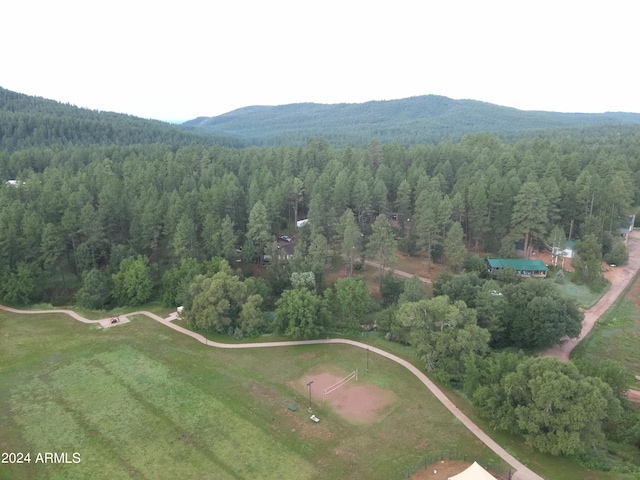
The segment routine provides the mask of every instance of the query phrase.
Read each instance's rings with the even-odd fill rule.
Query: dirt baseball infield
[[[327,388],[335,384],[348,375],[348,371],[342,376],[327,372],[317,373],[322,369],[316,369],[300,378],[296,385],[298,391],[308,393],[307,383],[312,380],[311,391],[312,404],[322,406],[329,407],[343,418],[352,423],[371,423],[379,420],[392,411],[397,396],[392,392],[381,388],[366,381],[360,376],[358,380],[352,379],[339,388],[325,396],[323,392]]]

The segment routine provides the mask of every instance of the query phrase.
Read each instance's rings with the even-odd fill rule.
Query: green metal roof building
[[[520,276],[526,276],[543,277],[547,275],[548,268],[546,266],[541,260],[537,259],[533,260],[517,259],[491,259],[490,257],[487,261],[490,273],[495,274],[500,270],[504,268],[513,268]]]

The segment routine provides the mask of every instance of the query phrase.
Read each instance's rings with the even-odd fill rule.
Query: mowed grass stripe
[[[183,428],[191,432],[197,432],[193,439],[195,446],[199,440],[211,448],[221,457],[233,461],[235,471],[244,476],[263,471],[264,478],[281,478],[284,473],[290,474],[293,467],[303,479],[313,475],[312,469],[305,468],[306,463],[249,421],[243,418],[222,402],[186,382],[181,381],[164,366],[139,353],[129,349],[125,351],[121,350],[115,353],[111,352],[98,356],[110,368],[117,367],[111,374],[119,379],[130,391],[132,397],[144,396],[154,398],[154,405],[162,405],[162,411],[154,411],[154,416],[168,419],[173,422],[180,422]],[[185,411],[190,412],[188,416],[183,415]],[[165,388],[168,383],[172,388]]]
[[[258,474],[261,478],[285,478],[295,471],[297,478],[311,478],[314,474],[311,466],[250,422],[240,417],[220,402],[172,374],[160,363],[130,348],[122,347],[113,352],[99,354],[56,369],[47,376],[47,380],[43,385],[43,377],[28,384],[16,402],[28,403],[25,396],[46,390],[72,419],[77,427],[64,444],[78,445],[78,437],[89,435],[102,446],[97,456],[105,457],[105,450],[113,450],[125,478],[179,478],[185,476],[185,465],[191,464],[205,478],[249,478]],[[44,445],[61,444],[46,436],[41,436],[43,425],[29,442],[38,441]],[[28,425],[38,424],[38,420],[23,410],[21,414]],[[94,463],[94,456],[92,452],[83,456],[83,462]],[[58,413],[52,425],[59,425],[61,420]]]
[[[27,450],[34,453],[54,452],[58,453],[65,452],[70,455],[74,452],[81,453],[81,463],[77,465],[39,465],[39,475],[32,478],[63,478],[67,479],[104,478],[107,471],[112,479],[147,478],[125,459],[117,442],[113,442],[101,436],[100,430],[92,427],[83,414],[75,409],[52,391],[50,380],[39,377],[19,388],[12,396],[11,401],[12,418],[21,427],[23,440],[30,446]],[[37,468],[35,455],[32,455],[32,463],[29,468]]]

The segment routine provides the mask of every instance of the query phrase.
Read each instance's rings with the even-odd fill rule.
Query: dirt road
[[[402,271],[385,267],[384,270],[386,271],[390,271],[394,274],[406,278],[412,278],[415,276],[407,272]],[[369,260],[365,260],[364,263],[377,268],[380,269],[381,267],[380,263],[373,261]],[[430,284],[432,283],[431,279],[423,277],[418,277],[423,283]]]
[[[600,300],[591,308],[585,311],[585,317],[583,323],[582,330],[578,338],[566,338],[564,343],[545,352],[543,356],[553,356],[565,362],[569,360],[570,353],[576,346],[590,331],[598,320],[614,303],[633,279],[640,268],[640,232],[635,231],[630,234],[628,241],[629,257],[628,265],[617,267],[609,267],[612,269],[608,273],[607,278],[611,281],[612,285]]]

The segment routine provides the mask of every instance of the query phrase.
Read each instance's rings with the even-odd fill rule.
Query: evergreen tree
[[[418,276],[414,276],[404,282],[404,288],[403,292],[399,295],[398,303],[418,302],[427,298],[427,292],[424,283]]]
[[[379,265],[379,276],[380,282],[382,281],[384,269],[393,268],[397,262],[395,239],[387,217],[383,213],[376,218],[372,228],[372,233],[369,239],[367,248],[369,257],[375,260]]]
[[[399,185],[396,197],[396,209],[398,216],[398,221],[401,228],[404,232],[407,220],[409,220],[411,216],[411,199],[412,189],[410,184],[405,178]]]
[[[439,239],[439,227],[437,221],[437,204],[439,201],[439,193],[431,193],[427,190],[423,190],[419,195],[416,201],[416,207],[414,217],[415,222],[413,226],[417,240],[416,244],[420,251],[424,252],[427,262],[427,272],[429,271],[433,250]]]
[[[350,277],[353,273],[353,268],[355,260],[361,255],[362,239],[362,235],[356,223],[354,213],[348,208],[343,215],[340,222],[342,230],[342,238],[341,247],[342,255],[347,267]]]
[[[463,241],[463,229],[459,222],[454,222],[448,232],[444,244],[445,255],[454,272],[459,271],[465,259],[467,252],[466,246]]]
[[[257,252],[258,260],[261,260],[265,253],[265,248],[268,242],[272,241],[273,239],[270,228],[270,223],[267,217],[267,211],[263,203],[259,199],[253,207],[249,216],[249,221],[247,225],[247,234],[248,238],[255,246]]]
[[[511,219],[511,231],[512,235],[524,236],[524,246],[525,258],[529,258],[529,249],[531,241],[531,237],[541,237],[545,232],[545,226],[547,219],[547,202],[542,191],[537,183],[533,182],[528,182],[523,185],[515,199],[515,203]]]
[[[475,243],[477,249],[479,242],[484,241],[485,236],[489,231],[489,215],[488,217],[489,202],[486,191],[487,189],[487,183],[484,175],[479,174],[470,185],[467,193],[469,209],[468,217],[471,234],[471,238]]]

